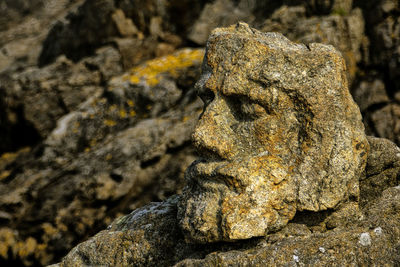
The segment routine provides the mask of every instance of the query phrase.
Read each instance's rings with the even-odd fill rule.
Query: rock
[[[198,60],[191,66],[150,75],[145,65],[170,66],[153,57],[162,57],[176,63],[175,49],[188,46],[197,47],[196,38],[203,45],[213,27],[233,23],[240,19],[263,31],[280,31],[295,42],[325,42],[334,45],[345,57],[352,91],[362,111],[367,134],[388,138],[399,144],[399,111],[400,97],[398,73],[399,27],[399,3],[395,0],[352,1],[348,0],[275,1],[241,0],[136,0],[4,0],[0,3],[0,159],[0,265],[44,265],[55,262],[75,245],[103,228],[118,216],[150,202],[167,199],[170,195],[181,192],[185,168],[198,156],[188,141],[201,108],[191,87],[198,74]],[[170,255],[163,255],[151,244],[150,254],[164,262],[184,264],[204,263],[206,255],[213,253],[247,251],[293,238],[308,238],[312,235],[353,230],[360,221],[366,221],[373,205],[379,206],[385,191],[399,183],[395,145],[384,139],[372,140],[370,136],[367,141],[375,148],[369,153],[366,171],[360,177],[360,196],[331,209],[315,212],[306,210],[300,211],[280,230],[261,237],[230,243],[185,244],[181,233],[173,249],[166,249]],[[372,249],[378,236],[385,238],[395,230],[370,222],[354,235],[354,245],[367,250],[371,255],[366,265],[381,265],[379,259],[387,257],[389,265],[400,265],[392,257],[397,254],[396,234],[380,248]],[[303,264],[303,254],[293,253],[281,260],[286,264]],[[393,203],[392,215],[382,213],[383,225],[393,225],[392,218],[398,217]],[[120,75],[131,68],[142,69],[140,76],[127,74],[124,79]],[[359,242],[362,234],[371,236],[371,245],[363,247]],[[321,244],[314,252],[329,255],[331,249]],[[144,241],[132,240],[146,246],[156,234],[148,234],[153,237]],[[356,255],[364,256],[349,250],[348,259]],[[155,86],[147,84],[151,80],[160,82]],[[131,76],[136,76],[137,83],[129,82]],[[190,57],[197,53],[177,53]],[[137,259],[141,266],[147,260]],[[114,257],[111,250],[104,254]],[[386,247],[392,247],[390,255]]]
[[[352,222],[343,227],[339,227],[321,232],[309,231],[313,228],[303,223],[290,223],[277,233],[268,234],[263,238],[253,239],[247,242],[196,245],[185,243],[184,238],[177,225],[176,215],[177,211],[176,205],[179,199],[175,196],[162,203],[153,203],[115,221],[105,230],[83,243],[74,248],[63,260],[59,266],[92,265],[131,265],[152,266],[156,263],[160,266],[271,266],[283,266],[296,263],[300,264],[317,266],[338,265],[345,266],[362,264],[366,265],[371,264],[397,266],[400,262],[398,243],[400,239],[400,224],[398,219],[400,204],[400,187],[392,187],[385,190],[382,195],[368,210],[363,218],[358,218],[349,212],[342,219]]]
[[[174,266],[230,266],[234,265],[245,266],[275,266],[304,265],[321,266],[338,265],[342,266],[359,265],[384,265],[397,266],[400,262],[398,242],[400,239],[398,212],[400,202],[399,198],[400,194],[399,188],[390,188],[385,191],[383,197],[371,209],[369,215],[365,221],[346,229],[338,229],[324,233],[319,233],[313,234],[308,237],[301,236],[289,237],[284,238],[274,243],[262,242],[259,246],[255,246],[251,249],[233,250],[222,252],[217,251],[209,254],[203,259],[185,259]],[[368,229],[368,225],[382,227],[384,234],[378,235],[373,231]]]
[[[137,28],[133,23],[131,19],[125,17],[125,16],[124,12],[120,9],[116,9],[112,16],[112,18],[121,36],[128,36],[139,35],[139,32]]]
[[[96,55],[85,59],[76,64],[63,57],[58,58],[56,62],[43,68],[31,67],[16,75],[11,85],[6,90],[6,94],[14,95],[14,101],[19,103],[23,109],[22,117],[28,121],[37,131],[41,138],[45,139],[56,126],[56,122],[64,115],[74,110],[90,96],[100,94],[103,90],[102,84],[113,76],[123,73],[120,61],[120,56],[117,50],[111,47],[105,47],[96,51]]]
[[[36,64],[41,48],[42,43],[53,20],[59,19],[72,10],[80,0],[48,0],[44,1],[40,0],[28,1],[24,0],[12,1],[7,0],[0,3],[0,20],[5,20],[5,23],[0,22],[0,89],[1,93],[0,108],[0,138],[3,142],[0,146],[0,153],[7,152],[14,152],[26,146],[35,146],[42,138],[40,128],[47,128],[50,123],[54,125],[54,121],[47,122],[42,121],[43,125],[37,125],[33,123],[38,121],[34,117],[32,122],[26,117],[32,114],[25,114],[24,109],[31,110],[35,110],[39,109],[45,113],[52,113],[47,116],[42,113],[35,113],[36,116],[45,117],[51,119],[51,115],[60,114],[59,105],[54,103],[45,103],[45,106],[52,106],[48,109],[36,105],[32,106],[32,102],[27,101],[27,105],[23,105],[25,93],[32,93],[29,87],[32,86],[32,91],[38,92],[35,90],[40,85],[26,84],[29,88],[22,88],[20,83],[24,83],[19,79],[26,73],[28,68],[38,70]],[[45,92],[41,98],[35,99],[42,103],[47,100],[54,100],[53,92]],[[59,74],[52,73],[53,78]],[[34,127],[39,126],[38,130]],[[26,97],[29,99],[32,95]],[[33,103],[38,104],[34,100]]]
[[[26,0],[5,0],[1,3],[0,12],[1,17],[0,22],[0,31],[4,31],[9,29],[14,23],[19,22],[23,19],[24,15],[32,13],[37,9],[39,9],[43,4],[43,0],[34,0],[30,1]]]
[[[345,81],[343,61],[335,50],[328,46],[312,44],[308,48],[294,44],[278,34],[264,34],[250,28],[243,23],[234,27],[216,30],[209,41],[203,69],[203,75],[198,84],[199,92],[205,104],[204,110],[193,136],[196,145],[205,159],[195,162],[187,171],[186,176],[192,187],[185,188],[183,195],[172,197],[161,203],[153,203],[137,210],[113,222],[110,227],[73,249],[61,262],[59,266],[88,265],[133,265],[150,266],[156,263],[160,266],[209,266],[256,265],[265,266],[298,264],[323,266],[330,265],[400,265],[398,244],[400,240],[399,207],[400,190],[398,186],[398,147],[386,139],[368,137],[368,144],[364,134],[359,111],[352,100],[344,82],[336,88],[341,98],[331,102],[337,105],[347,105],[347,109],[329,107],[329,94],[323,91],[323,65],[331,62],[329,57],[336,59],[336,72],[330,71],[330,75],[340,75],[341,79],[329,79],[332,89],[332,81]],[[347,152],[355,156],[349,162],[359,160],[351,178],[347,172],[336,170],[337,176],[331,175],[330,182],[337,183],[336,179],[346,177],[349,186],[358,186],[354,179],[360,179],[360,201],[363,209],[358,208],[358,191],[349,191],[334,205],[326,209],[319,207],[315,209],[308,208],[303,197],[316,188],[307,188],[306,192],[301,193],[302,187],[286,177],[279,185],[294,184],[299,193],[293,205],[298,211],[281,228],[277,227],[270,233],[266,230],[263,236],[235,242],[221,242],[201,244],[187,243],[188,231],[183,224],[187,202],[194,207],[198,202],[189,202],[201,191],[189,191],[197,185],[205,184],[198,165],[213,161],[210,165],[222,162],[240,163],[241,151],[246,151],[250,157],[259,157],[258,144],[249,134],[245,140],[252,141],[252,150],[237,136],[252,129],[251,124],[264,115],[256,105],[267,107],[269,119],[291,110],[279,111],[288,102],[276,100],[285,95],[298,99],[304,87],[294,85],[298,80],[308,76],[294,75],[290,73],[318,66],[308,81],[318,80],[322,96],[315,92],[307,98],[301,98],[303,102],[307,99],[309,106],[292,110],[303,112],[313,103],[313,118],[309,119],[314,127],[321,126],[315,132],[322,134],[320,138],[325,141],[342,130],[329,130],[322,127],[333,120],[336,127],[348,124],[353,134],[357,133],[364,147],[360,149],[351,141]],[[208,175],[209,182],[219,185],[215,191],[203,191],[204,199],[213,199],[215,193],[233,195],[239,190],[244,195],[251,190],[246,187],[244,176],[248,181],[253,177],[239,175],[251,166],[252,159],[247,158],[247,165],[215,169],[215,176]],[[230,102],[229,92],[235,95],[242,88],[257,88],[260,77],[265,77],[261,83],[267,83],[271,77],[276,79],[268,85],[276,90],[275,98],[263,102],[261,96],[264,91],[259,90],[257,95],[242,92],[242,98]],[[310,149],[302,152],[300,167],[295,167],[291,174],[296,178],[296,173],[307,160],[322,160],[325,150],[313,138],[307,145]],[[241,131],[237,124],[234,132],[225,127],[230,135],[225,135],[219,129],[230,122],[249,116],[246,130]],[[263,156],[284,155],[285,143],[276,137],[273,144],[279,144],[274,152]],[[319,53],[324,53],[323,64],[303,64],[301,60],[318,60]],[[271,75],[278,73],[279,67],[285,59],[292,59],[280,77]],[[392,176],[383,180],[382,186],[376,187],[373,180],[378,180],[389,171]],[[354,138],[348,135],[333,138],[337,146],[347,138]],[[249,103],[238,102],[253,97],[260,100],[251,107]],[[264,61],[260,47],[268,48],[269,57]],[[274,61],[260,72],[257,65],[265,64],[267,60]],[[322,169],[338,167],[343,163],[333,164],[333,160]],[[243,112],[225,116],[239,106]],[[277,165],[263,165],[268,171],[273,170]],[[325,197],[322,191],[312,204]],[[250,55],[257,52],[257,62],[252,61]],[[321,118],[321,122],[317,120],[324,108],[328,109]],[[293,144],[291,151],[301,151],[305,145],[297,149]],[[196,232],[205,241],[203,229]],[[331,157],[331,149],[327,149],[325,159]],[[280,62],[277,51],[286,55]],[[236,142],[228,147],[231,138],[236,136]],[[218,111],[218,116],[210,116],[210,111]],[[275,187],[276,196],[282,191],[280,187]],[[229,103],[230,109],[224,109],[222,103]],[[201,220],[194,218],[190,221],[194,225]],[[236,205],[240,208],[241,203],[255,203],[244,200]],[[322,162],[314,162],[312,167],[316,168]],[[228,70],[233,77],[223,75]],[[294,78],[285,80],[283,74]],[[312,158],[312,150],[319,156]],[[153,80],[147,76],[142,79],[148,81]],[[213,124],[218,117],[221,123]],[[113,94],[124,96],[116,90]],[[260,191],[255,191],[252,196],[257,196]],[[219,142],[212,142],[211,135]],[[139,80],[131,76],[131,82]],[[346,149],[344,145],[337,154]],[[223,86],[217,86],[224,80]],[[279,127],[286,130],[291,127]],[[204,129],[209,129],[206,136]],[[292,88],[285,91],[281,88]],[[229,44],[229,49],[223,50]],[[220,180],[214,180],[220,175]],[[193,236],[188,237],[193,242]],[[280,167],[284,167],[281,160]]]
[[[391,140],[398,144],[400,143],[400,105],[396,103],[389,103],[388,105],[381,107],[371,112],[369,115],[372,127],[374,127],[376,135],[377,136],[382,138],[386,138]]]
[[[360,180],[360,203],[363,208],[367,205],[380,197],[383,191],[400,183],[400,148],[390,141],[386,139],[369,136],[368,139],[371,149],[368,158],[366,168],[366,177]]]
[[[360,113],[348,90],[344,62],[340,54],[333,47],[314,43],[307,46],[292,43],[280,34],[272,33],[262,33],[250,28],[247,24],[240,23],[235,26],[214,30],[208,41],[202,76],[197,86],[205,104],[204,110],[193,135],[193,142],[203,157],[190,166],[186,175],[188,184],[183,193],[178,212],[181,227],[187,240],[201,243],[242,239],[263,235],[267,232],[280,229],[293,218],[297,210],[319,211],[336,208],[339,204],[359,197],[358,180],[365,166],[368,148]]]
[[[370,42],[370,59],[373,66],[379,68],[384,69],[385,75],[391,80],[389,84],[390,84],[392,88],[387,88],[391,91],[400,91],[400,85],[399,81],[400,73],[399,69],[400,47],[400,20],[398,13],[400,10],[400,5],[398,1],[394,0],[375,0],[373,1],[357,1],[362,8],[366,17],[366,27]]]
[[[10,68],[15,70],[26,64],[30,66],[36,65],[41,49],[42,42],[45,38],[50,27],[54,20],[60,19],[70,12],[75,9],[76,5],[84,0],[35,0],[31,1],[25,0],[20,0],[14,1],[10,0],[6,0],[1,2],[0,11],[0,33],[1,37],[0,44],[0,72],[4,71]]]
[[[117,35],[117,30],[111,16],[116,9],[113,0],[101,0],[99,1],[85,1],[76,12],[71,13],[65,20],[57,22],[50,30],[43,44],[42,51],[39,58],[39,65],[44,66],[54,61],[59,56],[63,54],[70,59],[77,61],[83,57],[91,53],[107,38],[113,35]]]
[[[204,45],[206,42],[212,30],[217,27],[221,27],[230,25],[239,21],[251,22],[255,18],[252,14],[252,8],[249,4],[249,1],[238,1],[239,3],[235,4],[234,1],[226,0],[217,0],[212,3],[207,3],[201,13],[200,18],[197,20],[188,36],[189,39],[198,44]]]
[[[336,13],[342,15],[348,14],[351,11],[353,3],[353,0],[310,0],[312,1],[307,1],[306,6],[310,13],[315,14],[326,15],[332,13]]]
[[[187,253],[190,247],[185,246],[182,241],[183,237],[176,222],[177,207],[176,206],[177,198],[175,197],[161,203],[152,203],[140,209],[135,210],[130,214],[120,218],[110,225],[107,230],[101,232],[88,241],[77,246],[64,259],[60,266],[97,265],[120,266],[136,265],[137,266],[170,266],[177,261],[176,256],[177,253]],[[98,253],[92,247],[96,247],[103,253]],[[110,255],[119,255],[115,257]]]
[[[382,137],[391,138],[395,139],[393,135],[389,134],[384,134],[384,132],[388,130],[384,127],[389,126],[387,122],[379,120],[378,115],[383,116],[392,117],[393,114],[385,114],[386,112],[379,111],[386,107],[385,106],[391,102],[391,100],[386,90],[386,86],[382,79],[369,75],[373,77],[363,77],[355,84],[352,91],[353,96],[356,102],[359,106],[363,116],[363,121],[366,128],[366,134],[370,135],[379,136],[383,133]],[[387,108],[383,110],[387,112]]]
[[[385,89],[385,85],[381,79],[374,79],[370,81],[364,80],[363,79],[360,83],[354,90],[353,95],[354,99],[359,106],[362,113],[365,113],[377,106],[384,104],[387,104],[390,100],[387,94]]]
[[[63,54],[69,59],[76,61],[94,53],[95,49],[115,41],[121,49],[124,65],[129,67],[155,57],[157,53],[157,42],[162,41],[175,49],[182,45],[182,39],[185,39],[189,26],[193,25],[198,16],[198,10],[204,6],[204,1],[188,1],[144,0],[137,2],[128,1],[106,0],[97,1],[85,0],[76,12],[71,13],[63,20],[58,22],[52,27],[43,44],[43,48],[39,60],[39,65],[43,66],[51,63],[59,56]],[[122,44],[120,38],[124,39]],[[133,59],[133,63],[128,62]]]
[[[341,52],[346,61],[348,72],[348,77],[351,83],[355,77],[357,70],[357,63],[361,62],[367,50],[367,40],[364,35],[364,20],[361,10],[357,8],[344,13],[331,13],[321,16],[307,16],[306,7],[302,6],[286,6],[284,5],[275,11],[263,24],[261,30],[265,32],[275,31],[280,32],[295,42],[306,43],[306,44],[316,42],[333,45]],[[316,1],[319,2],[333,2],[331,1]]]
[[[204,49],[183,49],[167,56],[151,60],[137,66],[127,73],[110,78],[105,88],[86,96],[84,102],[77,105],[73,102],[66,114],[56,120],[56,125],[40,145],[27,152],[22,151],[17,154],[4,154],[0,160],[0,240],[6,239],[12,232],[12,238],[0,246],[0,255],[7,255],[9,261],[25,261],[38,265],[45,265],[55,261],[77,243],[104,228],[115,218],[152,201],[163,200],[182,190],[184,171],[195,158],[194,151],[190,145],[190,136],[202,108],[201,101],[196,98],[193,87],[194,81],[199,77],[201,61],[204,55]],[[70,90],[83,89],[90,80],[91,76],[114,64],[108,56],[87,58],[75,64],[65,58],[34,72],[42,74],[42,82],[51,81],[45,77],[55,66],[62,68],[54,72],[61,76],[64,69],[65,81],[57,81],[58,85],[71,85]],[[20,244],[36,244],[28,251]],[[104,48],[104,53],[117,50],[111,48]],[[95,69],[91,73],[84,66]],[[46,91],[52,92],[52,85]],[[81,92],[75,91],[77,98]],[[63,70],[62,61],[66,62]]]

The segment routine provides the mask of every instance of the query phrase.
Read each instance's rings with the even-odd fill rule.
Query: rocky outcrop
[[[215,30],[210,36],[207,46],[202,76],[198,84],[199,95],[204,99],[205,107],[193,134],[193,143],[204,156],[187,170],[188,185],[183,192],[183,199],[179,207],[180,224],[188,240],[207,242],[224,241],[262,236],[267,232],[279,230],[293,218],[297,210],[319,211],[333,209],[350,198],[358,199],[358,180],[365,166],[368,148],[360,113],[348,90],[344,62],[341,56],[333,47],[312,43],[307,46],[292,43],[280,34],[258,32],[242,22],[235,26]]]
[[[39,65],[45,65],[51,63],[60,55],[64,54],[69,58],[75,61],[93,53],[97,48],[111,42],[118,46],[127,68],[148,59],[170,53],[183,44],[183,37],[189,27],[198,16],[196,11],[204,6],[204,1],[166,1],[146,0],[132,1],[101,0],[99,1],[85,1],[76,12],[71,14],[64,20],[53,26],[44,43],[39,60]]]
[[[1,157],[0,214],[3,225],[0,232],[1,247],[0,252],[4,258],[21,258],[26,265],[37,264],[44,265],[54,261],[53,257],[62,255],[79,240],[107,226],[116,216],[141,206],[154,199],[164,199],[182,189],[184,169],[194,160],[194,153],[189,146],[190,134],[201,111],[200,101],[196,99],[191,83],[199,77],[199,67],[204,54],[203,49],[183,49],[171,55],[143,63],[125,74],[113,78],[105,89],[91,85],[91,77],[84,67],[87,63],[98,67],[98,77],[105,66],[97,65],[95,60],[88,59],[74,66],[67,59],[60,59],[55,64],[36,72],[37,77],[41,77],[55,67],[63,68],[70,73],[70,79],[63,81],[56,80],[57,84],[66,86],[69,91],[75,88],[71,83],[75,82],[83,85],[76,88],[76,96],[70,99],[78,101],[79,94],[87,94],[83,103],[77,104],[70,102],[71,111],[59,119],[56,126],[36,151],[22,150],[16,154],[5,154]],[[78,90],[84,88],[85,81],[93,91],[82,92]],[[50,108],[38,103],[37,110]],[[8,226],[10,222],[14,222],[14,230]],[[112,53],[114,49],[105,49]],[[66,96],[73,96],[72,91]],[[54,103],[50,100],[44,103]],[[29,244],[28,250],[24,244]]]
[[[335,264],[342,265],[399,264],[398,244],[400,240],[399,221],[400,190],[399,147],[385,139],[364,136],[359,111],[347,91],[343,60],[332,47],[316,44],[306,46],[294,44],[279,34],[264,34],[241,23],[235,26],[215,30],[209,40],[203,67],[203,74],[197,86],[204,103],[204,109],[192,138],[205,159],[193,163],[186,173],[187,185],[182,195],[174,196],[162,203],[152,203],[116,220],[105,230],[73,249],[61,262],[59,266],[92,265],[137,265],[150,266],[156,263],[161,266],[220,266],[243,265],[261,266],[294,264],[323,266]],[[283,127],[280,123],[305,117],[295,115],[307,110],[306,102],[313,115],[306,123]],[[310,136],[309,143],[299,143],[298,130],[307,125],[312,128],[305,129],[302,136]],[[324,184],[330,184],[336,189],[346,180],[340,191],[325,190]],[[340,156],[345,162],[335,159],[335,148],[340,148]],[[345,128],[333,130],[329,127],[331,119],[334,126]],[[308,60],[315,63],[320,58],[325,59],[319,64],[307,64]],[[231,228],[232,222],[239,223],[241,227]],[[335,111],[335,105],[347,105]],[[273,121],[278,127],[268,129]],[[257,130],[259,120],[264,128]],[[258,210],[263,208],[265,212],[258,216]],[[335,89],[330,94],[324,88]],[[248,239],[238,242],[231,242],[235,239]],[[308,185],[303,193],[302,183]],[[283,141],[278,134],[286,134]],[[275,210],[275,217],[267,213]],[[317,87],[322,96],[312,89]],[[305,74],[292,75],[305,70]],[[326,199],[333,200],[331,207]],[[319,138],[313,137],[313,133],[318,133]],[[336,75],[335,79],[324,75]],[[320,122],[318,112],[323,114]],[[288,162],[294,165],[285,167]],[[319,179],[321,172],[326,173]],[[279,66],[285,66],[284,72]]]
[[[199,73],[199,59],[191,66],[181,67],[200,55],[193,49],[204,45],[210,32],[216,27],[226,26],[241,20],[262,31],[279,31],[293,41],[306,43],[319,42],[335,45],[346,61],[350,89],[361,110],[367,134],[390,139],[398,145],[400,124],[398,81],[398,28],[399,6],[397,0],[312,0],[308,1],[288,0],[195,0],[133,0],[0,0],[0,152],[0,199],[0,265],[43,265],[58,261],[75,245],[104,228],[118,216],[153,201],[163,200],[173,194],[181,192],[184,170],[196,157],[190,142],[190,133],[201,111],[201,106],[191,88]],[[360,181],[360,193],[371,197],[360,197],[360,204],[367,209],[373,201],[380,200],[382,190],[397,184],[396,157],[387,161],[384,171],[374,170]],[[336,216],[327,223],[328,227],[347,224],[347,220],[338,220]],[[212,246],[208,244],[195,251],[192,258],[202,258],[208,253],[195,254]],[[388,150],[394,150],[395,145],[381,139],[375,139]],[[177,49],[188,46],[193,48],[173,54]],[[296,214],[293,222],[298,222],[298,215],[312,213],[304,211]],[[385,158],[386,153],[378,153],[376,159]],[[132,66],[139,75],[130,75]],[[247,242],[237,242],[235,250]],[[279,233],[288,232],[285,226]],[[316,214],[328,214],[330,210]]]
[[[263,237],[235,243],[221,243],[201,245],[187,244],[177,226],[177,204],[179,197],[175,196],[162,203],[152,203],[116,220],[105,230],[73,249],[63,260],[60,266],[100,265],[134,265],[151,266],[156,263],[160,266],[226,266],[239,265],[260,266],[313,265],[317,266],[338,265],[342,266],[357,265],[382,265],[397,266],[400,262],[398,244],[400,240],[400,221],[398,220],[400,204],[400,186],[393,187],[393,184],[399,184],[400,171],[398,167],[391,166],[390,162],[394,160],[398,163],[398,147],[386,139],[368,137],[371,147],[368,159],[366,179],[361,180],[360,203],[367,203],[361,210],[353,203],[341,206],[336,212],[329,211],[321,212],[299,212],[290,223],[278,232],[268,234]],[[371,172],[373,170],[383,173],[393,173],[394,180],[383,179],[378,187],[367,180],[377,180]],[[383,162],[376,159],[380,155],[386,155]],[[374,190],[377,194],[370,194],[369,190]]]
[[[372,98],[380,99],[380,103],[375,105],[371,105],[368,109],[363,112],[368,134],[390,139],[398,145],[400,144],[399,134],[400,132],[400,97],[399,93],[400,87],[399,57],[400,41],[400,23],[399,16],[400,6],[398,1],[392,0],[378,0],[374,1],[355,1],[355,4],[361,7],[364,13],[366,25],[366,34],[369,38],[370,45],[367,62],[368,70],[359,72],[360,77],[360,81],[354,89],[355,94],[362,90],[367,99],[360,99],[358,103],[366,102]],[[382,81],[378,86],[373,80]],[[384,97],[389,97],[388,101],[381,101]],[[376,90],[379,86],[379,92]]]

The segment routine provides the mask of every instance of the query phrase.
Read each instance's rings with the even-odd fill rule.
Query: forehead
[[[310,95],[313,90],[319,94],[331,86],[324,83],[330,76],[332,81],[336,80],[343,67],[343,62],[336,60],[337,56],[323,47],[314,47],[308,48],[304,45],[292,43],[280,35],[263,35],[259,38],[251,38],[246,35],[238,35],[228,32],[222,34],[218,34],[209,39],[204,63],[207,67],[207,71],[203,77],[208,77],[204,84],[210,90],[226,95],[235,95],[246,96],[259,101],[267,101],[278,92],[307,92],[302,88],[307,84],[310,88]],[[316,87],[321,89],[315,91]]]
[[[209,42],[203,68],[203,74],[201,79],[199,85],[215,92],[228,96],[243,96],[260,102],[267,101],[278,92],[279,81],[282,76],[282,70],[274,67],[278,62],[282,62],[287,55],[282,51],[267,46],[262,42],[256,39],[239,38],[233,43],[231,42],[232,38],[228,35],[224,36],[220,35]],[[286,67],[288,72],[292,68]]]

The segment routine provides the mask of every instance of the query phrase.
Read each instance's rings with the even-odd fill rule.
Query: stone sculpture
[[[187,185],[178,206],[178,221],[187,241],[201,243],[252,238],[282,228],[299,210],[318,211],[337,208],[341,204],[350,200],[357,201],[359,194],[358,180],[364,170],[369,146],[364,131],[361,115],[348,90],[345,63],[340,53],[331,46],[313,43],[306,45],[293,43],[278,33],[262,33],[242,23],[233,26],[214,30],[209,38],[200,81],[196,84],[204,103],[204,110],[193,135],[194,144],[203,156],[189,167],[186,173]]]

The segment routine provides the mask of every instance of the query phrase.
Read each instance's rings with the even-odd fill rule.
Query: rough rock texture
[[[348,78],[352,81],[355,77],[357,70],[357,63],[360,63],[366,51],[368,42],[364,34],[364,22],[361,10],[359,8],[351,9],[346,8],[339,12],[340,9],[334,9],[326,15],[321,17],[317,16],[307,16],[307,8],[301,5],[295,6],[286,6],[284,5],[275,11],[270,18],[263,22],[262,31],[267,32],[275,31],[282,33],[291,40],[306,44],[316,42],[335,46],[342,54],[346,61]],[[323,2],[332,2],[330,1],[320,1]]]
[[[400,262],[399,252],[400,228],[399,220],[400,196],[400,187],[394,187],[383,192],[383,196],[375,205],[371,207],[365,219],[347,229],[340,228],[322,233],[312,233],[303,225],[292,225],[297,231],[289,231],[287,235],[270,241],[267,237],[251,249],[241,250],[233,250],[226,252],[215,252],[208,255],[203,259],[199,260],[193,259],[185,260],[176,264],[175,266],[368,266],[372,265],[381,266],[398,266]],[[355,216],[352,212],[345,216]]]
[[[398,146],[400,143],[400,84],[399,60],[400,56],[400,21],[399,17],[400,7],[399,2],[395,0],[374,0],[372,1],[355,1],[355,5],[359,6],[363,10],[366,27],[366,34],[369,39],[369,50],[368,57],[365,63],[368,69],[359,71],[359,77],[360,81],[354,90],[355,94],[360,89],[371,96],[367,98],[375,97],[381,99],[387,96],[390,101],[381,102],[381,105],[373,105],[363,113],[368,134],[393,140]],[[378,92],[376,89],[376,83],[370,81],[375,79],[383,81]],[[367,99],[359,99],[358,104],[368,101]],[[365,80],[370,84],[364,84]]]
[[[3,258],[20,259],[27,265],[34,264],[44,265],[65,254],[77,241],[87,237],[103,228],[119,215],[141,206],[154,199],[163,200],[183,188],[183,176],[185,168],[195,159],[193,150],[188,146],[190,136],[201,110],[201,101],[196,99],[192,84],[199,76],[200,64],[204,54],[203,49],[182,49],[168,56],[145,62],[124,75],[113,77],[105,88],[94,86],[94,92],[69,92],[72,100],[79,101],[79,93],[87,94],[84,103],[68,102],[70,111],[59,119],[55,127],[36,150],[31,153],[29,149],[3,155],[0,160],[0,199],[1,239],[0,254]],[[49,75],[49,69],[66,67],[70,78],[64,82],[57,81],[60,86],[65,85],[69,91],[75,88],[71,83],[76,82],[83,88],[86,81],[90,84],[91,74],[100,76],[103,65],[95,65],[95,59],[88,59],[76,65],[61,57],[54,65],[35,71],[37,76]],[[98,72],[89,72],[83,67],[87,64],[99,67]],[[42,103],[38,108],[47,109]],[[14,222],[13,228],[9,228],[10,222]],[[110,48],[105,51],[115,51]]]
[[[169,266],[179,260],[178,253],[183,255],[190,252],[190,246],[186,246],[176,220],[177,206],[177,197],[174,197],[164,202],[158,203],[152,203],[125,216],[118,219],[104,231],[101,232],[88,241],[77,246],[70,253],[64,260],[61,266],[107,265],[108,266],[149,266],[153,265],[162,266]],[[93,250],[94,246],[99,249]]]
[[[101,229],[121,213],[126,213],[151,201],[159,201],[181,190],[184,169],[195,157],[189,138],[191,129],[199,115],[201,104],[186,106],[195,100],[191,87],[198,74],[197,63],[177,76],[169,73],[161,86],[149,87],[131,86],[127,95],[119,90],[110,91],[111,84],[118,84],[121,79],[120,75],[133,67],[141,67],[144,61],[158,57],[176,63],[176,57],[162,57],[171,54],[178,48],[203,46],[212,29],[242,20],[259,29],[280,31],[294,41],[331,43],[341,52],[346,61],[351,91],[361,110],[368,135],[388,138],[400,145],[400,99],[398,74],[399,2],[395,0],[206,0],[1,0],[0,8],[0,186],[6,197],[6,204],[0,204],[0,266],[41,265],[56,261],[75,245]],[[121,143],[137,140],[131,134],[154,133],[156,137],[164,138],[162,126],[153,131],[147,131],[158,119],[146,124],[141,121],[163,117],[169,111],[179,114],[188,123],[183,126],[181,119],[171,119],[170,123],[160,123],[176,134],[164,154],[163,145],[156,149],[144,150],[132,159],[113,149],[104,157],[108,140],[122,138],[116,147],[133,151],[132,146]],[[360,202],[366,208],[381,194],[376,190],[396,183],[396,171],[390,170],[386,175],[360,181],[360,190],[371,193],[373,198]],[[130,184],[124,178],[131,179],[132,174],[124,174],[130,161],[135,161],[145,173],[132,191],[117,185],[121,174],[124,185]],[[133,109],[135,116],[130,117],[132,101],[127,102],[126,95],[138,100]],[[143,126],[140,130],[121,133],[137,124]],[[328,228],[339,223],[335,218],[328,223]],[[99,98],[93,107],[83,105]],[[9,204],[15,195],[15,204]],[[114,83],[109,80],[117,75]],[[90,196],[94,190],[97,197]],[[159,64],[160,60],[150,61]]]
[[[363,196],[361,199],[361,206],[364,206],[376,199],[380,197],[382,192],[389,187],[398,185],[400,180],[400,149],[392,142],[386,139],[373,137],[368,137],[368,141],[370,145],[371,149],[368,159],[366,169],[366,177],[360,181],[360,191]]]
[[[75,9],[84,0],[15,0],[4,0],[0,6],[0,33],[1,37],[0,44],[0,72],[10,67],[16,69],[22,65],[26,64],[31,65],[35,65],[42,48],[42,43],[51,27],[54,20],[62,18]]]
[[[389,164],[397,157],[399,148],[386,139],[368,137],[371,147],[368,158],[367,171],[367,178],[360,181],[361,186],[360,201],[367,204],[359,211],[357,203],[349,203],[340,207],[337,211],[311,212],[299,212],[291,222],[277,233],[271,233],[261,238],[254,238],[245,242],[196,245],[185,243],[183,236],[177,227],[178,223],[176,216],[177,210],[176,206],[179,199],[175,196],[162,203],[153,203],[117,220],[105,230],[73,249],[63,260],[60,266],[98,265],[102,264],[117,265],[131,265],[152,266],[156,261],[158,266],[239,266],[340,266],[398,266],[400,262],[399,252],[400,234],[400,187],[393,187],[393,181],[383,180],[379,188],[367,181],[375,176],[371,172],[385,173],[390,172],[397,176],[394,184],[400,184],[400,169]],[[380,194],[371,194],[362,188],[367,188]],[[383,162],[377,159],[383,155]]]
[[[252,1],[242,0],[235,3],[233,1],[225,0],[218,0],[211,3],[206,4],[198,20],[197,20],[188,36],[189,39],[199,44],[203,45],[206,43],[211,31],[217,27],[226,26],[233,24],[238,21],[250,22],[254,20],[254,16],[252,12],[256,7],[256,1]]]
[[[13,110],[18,109],[22,105],[22,112],[21,116],[32,125],[42,139],[46,138],[56,126],[57,121],[64,115],[76,109],[92,95],[98,95],[102,93],[103,86],[111,77],[122,73],[121,59],[117,50],[112,47],[105,47],[98,50],[95,56],[87,58],[81,61],[76,65],[65,57],[61,57],[53,64],[41,69],[36,67],[28,68],[21,73],[7,85],[7,93],[8,101],[14,105]],[[9,108],[13,107],[9,104]]]
[[[45,65],[55,60],[57,56],[64,54],[72,60],[78,60],[85,56],[94,52],[96,48],[111,42],[116,44],[121,53],[125,64],[130,67],[144,60],[157,56],[168,54],[182,45],[182,37],[198,15],[195,11],[203,7],[206,1],[148,0],[123,1],[111,0],[100,0],[98,1],[85,1],[76,12],[71,14],[65,19],[56,23],[45,40],[39,60],[40,65]]]
[[[348,90],[344,62],[341,56],[333,47],[314,43],[307,46],[292,43],[282,35],[273,33],[262,33],[250,28],[247,24],[240,23],[235,26],[216,29],[209,38],[201,79],[197,85],[205,103],[205,107],[193,135],[194,144],[203,155],[202,159],[191,165],[186,174],[188,184],[183,193],[183,198],[179,206],[179,217],[181,226],[188,240],[199,242],[209,242],[249,238],[282,228],[295,214],[297,210],[319,211],[334,208],[350,198],[358,199],[358,180],[365,166],[368,148],[360,113]]]

